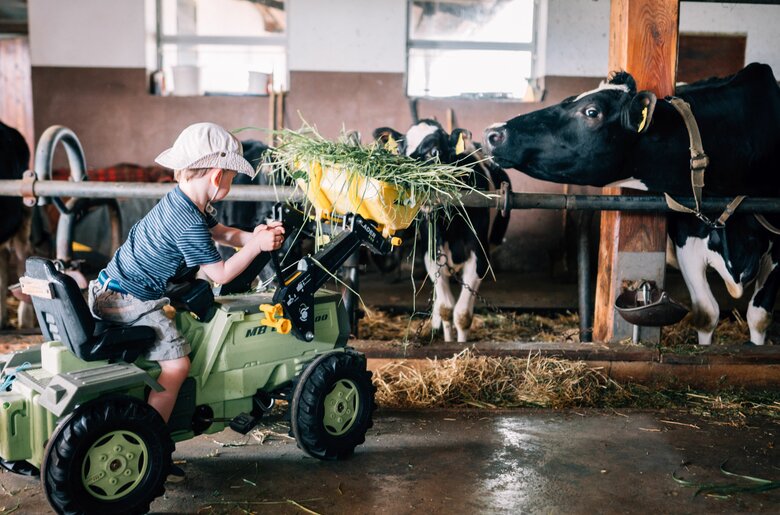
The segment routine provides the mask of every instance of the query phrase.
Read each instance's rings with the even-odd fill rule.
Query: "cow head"
[[[656,101],[655,95],[648,91],[637,92],[634,78],[626,72],[616,72],[596,89],[566,99],[560,103],[489,127],[485,132],[485,147],[499,166],[516,169],[538,179],[561,183],[602,186],[631,176],[631,171],[626,169],[625,159],[639,135],[648,129]]]
[[[466,152],[470,146],[471,134],[467,129],[456,129],[449,135],[437,121],[430,119],[424,119],[409,128],[406,135],[387,127],[378,128],[374,132],[374,138],[388,149],[418,160],[425,161],[436,159],[443,163],[451,163],[455,162],[459,154]]]
[[[404,135],[394,129],[387,127],[382,127],[374,130],[373,134],[374,140],[381,144],[386,149],[394,153],[405,155],[406,141],[405,143]]]

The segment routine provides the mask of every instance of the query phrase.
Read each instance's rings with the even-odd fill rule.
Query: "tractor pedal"
[[[247,413],[241,413],[231,420],[229,424],[230,428],[237,432],[241,434],[246,434],[256,426],[259,419]]]

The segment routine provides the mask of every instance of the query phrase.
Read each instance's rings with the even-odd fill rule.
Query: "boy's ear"
[[[214,168],[210,173],[209,178],[209,182],[213,187],[219,188],[221,180],[223,173],[223,169],[219,168]]]

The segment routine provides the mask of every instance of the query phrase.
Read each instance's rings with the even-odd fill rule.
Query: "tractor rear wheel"
[[[344,352],[333,352],[320,356],[305,369],[294,390],[291,408],[291,429],[299,447],[310,456],[324,460],[335,460],[350,457],[357,445],[364,443],[367,430],[373,425],[373,412],[376,408],[374,397],[376,389],[371,382],[371,372],[366,370],[366,359],[364,355],[349,349]]]
[[[41,468],[41,478],[48,501],[58,513],[119,513],[138,514],[147,513],[153,500],[164,493],[164,484],[172,464],[173,443],[166,426],[156,410],[143,401],[129,396],[112,396],[97,399],[78,408],[60,423],[48,443]]]

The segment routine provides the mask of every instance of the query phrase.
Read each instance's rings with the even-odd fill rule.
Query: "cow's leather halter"
[[[713,228],[723,228],[728,219],[747,196],[741,195],[736,197],[730,202],[717,220],[713,222],[701,212],[701,202],[704,183],[704,175],[710,160],[704,151],[697,123],[688,103],[681,98],[671,96],[666,99],[678,112],[682,116],[688,132],[691,156],[690,163],[692,189],[695,203],[695,209],[691,209],[674,200],[668,193],[664,193],[668,207],[674,211],[692,214],[704,223]]]

